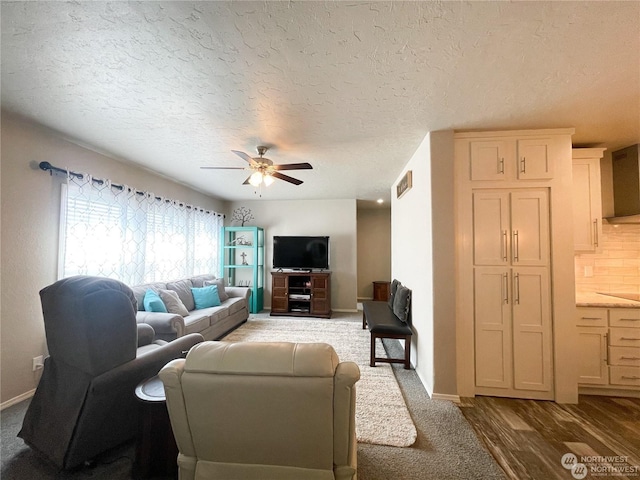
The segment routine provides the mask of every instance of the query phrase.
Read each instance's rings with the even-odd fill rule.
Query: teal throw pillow
[[[168,313],[165,305],[158,293],[150,289],[148,289],[145,294],[143,301],[144,309],[149,312],[157,312]]]
[[[191,288],[192,293],[194,300],[195,305],[195,309],[201,309],[211,307],[220,306],[221,303],[218,292],[217,285],[212,285],[199,288]]]

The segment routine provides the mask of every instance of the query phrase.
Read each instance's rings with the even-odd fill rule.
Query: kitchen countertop
[[[614,308],[640,308],[640,302],[635,301],[592,292],[576,292],[576,305],[579,307],[591,307]]]

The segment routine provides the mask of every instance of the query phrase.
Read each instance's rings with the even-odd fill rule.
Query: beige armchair
[[[355,433],[355,384],[360,376],[359,367],[353,362],[340,362],[333,348],[326,344],[204,342],[192,348],[186,359],[175,360],[166,365],[159,374],[164,384],[171,423],[179,450],[178,463],[181,480],[210,479],[239,480],[302,480],[356,480],[357,448]]]

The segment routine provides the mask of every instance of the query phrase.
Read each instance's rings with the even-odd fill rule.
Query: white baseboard
[[[429,398],[433,398],[433,394],[432,387],[426,380],[422,375],[420,371],[413,365],[412,366],[418,377],[428,394]]]
[[[32,397],[34,394],[36,389],[32,389],[18,396],[6,401],[1,403],[0,406],[0,411],[11,406],[21,402],[22,401]]]
[[[459,404],[460,402],[460,398],[458,395],[446,394],[433,393],[431,397],[432,399],[437,400],[443,400],[450,401],[454,403]]]
[[[333,312],[344,313],[357,313],[358,311],[358,309],[332,309]]]

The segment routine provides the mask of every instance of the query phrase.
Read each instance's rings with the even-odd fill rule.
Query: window
[[[84,174],[82,178],[70,177],[62,190],[59,273],[60,278],[76,275],[93,275],[114,278],[130,285],[181,278],[194,275],[217,272],[223,216],[219,214],[171,200],[159,198],[148,192],[139,192],[127,186],[112,185],[109,181],[92,179]]]

